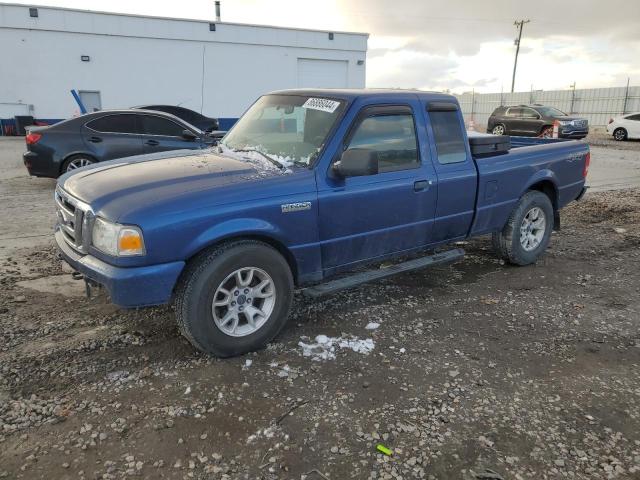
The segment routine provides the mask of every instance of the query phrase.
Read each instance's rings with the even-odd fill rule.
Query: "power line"
[[[514,92],[516,73],[517,63],[520,46],[521,40],[522,35],[523,25],[530,22],[530,20],[525,20],[515,21],[514,24],[519,30],[518,37],[515,41],[516,49],[514,64],[512,80],[511,92]]]

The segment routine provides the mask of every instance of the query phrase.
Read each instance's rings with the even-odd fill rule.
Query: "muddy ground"
[[[468,257],[459,264],[406,274],[314,302],[298,296],[289,327],[264,351],[224,361],[198,354],[178,333],[170,307],[127,311],[112,306],[104,296],[84,299],[82,282],[72,281],[57,258],[45,220],[38,202],[53,182],[15,177],[2,183],[4,233],[0,238],[0,478],[93,479],[141,478],[272,479],[359,479],[404,478],[470,479],[640,478],[640,189],[594,193],[563,211],[563,230],[554,234],[549,252],[537,265],[519,268],[501,264],[491,253],[489,239],[481,238],[464,244]],[[319,335],[327,336],[334,348],[321,351],[327,359],[304,355],[300,342],[312,344]],[[12,213],[18,208],[35,225],[21,237],[13,228]],[[385,457],[375,445],[383,444],[394,452]]]

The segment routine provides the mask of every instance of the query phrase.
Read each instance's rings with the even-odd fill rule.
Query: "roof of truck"
[[[411,97],[418,97],[422,99],[429,100],[435,99],[442,100],[453,100],[457,103],[456,97],[449,94],[439,92],[416,90],[418,89],[382,89],[367,88],[363,89],[293,89],[270,92],[272,94],[300,95],[309,96],[332,97],[347,100],[352,100],[356,98],[365,96],[368,97],[400,97],[404,96]]]

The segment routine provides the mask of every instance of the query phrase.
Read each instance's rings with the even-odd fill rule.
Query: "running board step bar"
[[[317,298],[328,295],[366,283],[371,282],[397,274],[433,266],[440,265],[457,261],[463,258],[465,253],[463,249],[456,249],[411,260],[388,267],[358,273],[354,275],[337,279],[332,281],[303,289],[302,292],[305,296],[312,298]]]

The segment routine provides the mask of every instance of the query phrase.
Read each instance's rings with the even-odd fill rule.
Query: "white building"
[[[0,3],[0,118],[11,118],[17,115],[30,115],[40,119],[62,119],[76,114],[79,109],[69,90],[76,89],[88,108],[121,108],[144,104],[178,104],[214,117],[237,118],[260,94],[277,89],[305,87],[337,87],[362,88],[365,84],[367,34],[308,30],[210,21],[130,15],[47,7],[34,7]]]

